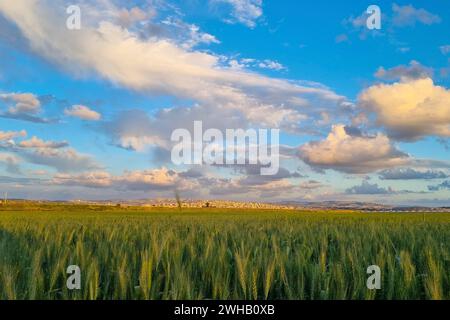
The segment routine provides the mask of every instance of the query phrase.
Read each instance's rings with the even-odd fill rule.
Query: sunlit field
[[[155,209],[49,205],[32,207],[0,207],[0,299],[346,299],[450,299],[450,214],[323,212],[203,209]],[[82,273],[82,289],[70,291],[66,287],[66,268],[70,265],[79,265]],[[368,290],[366,268],[371,265],[379,265],[382,272],[382,285],[380,290]]]

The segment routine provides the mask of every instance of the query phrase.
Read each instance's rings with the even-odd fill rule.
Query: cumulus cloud
[[[444,179],[449,177],[449,175],[443,171],[431,170],[418,170],[411,168],[397,168],[395,169],[390,169],[382,171],[379,174],[380,179],[387,180],[418,180],[425,179],[423,180],[440,179]]]
[[[34,94],[28,93],[10,93],[6,94],[0,94],[0,99],[8,103],[13,103],[9,107],[8,112],[12,114],[22,114],[20,113],[36,114],[40,112],[41,105],[39,100]]]
[[[101,119],[101,114],[93,110],[92,111],[89,107],[82,105],[74,105],[70,108],[68,108],[63,111],[66,115],[79,118],[83,120],[91,120],[96,121]]]
[[[0,95],[0,101],[6,104],[7,110],[0,113],[0,117],[5,118],[26,121],[36,123],[49,123],[56,122],[56,119],[48,119],[40,117],[39,115],[42,111],[41,102],[37,96],[31,93],[5,93]]]
[[[415,8],[414,6],[410,5],[401,6],[394,3],[392,6],[393,14],[392,22],[394,26],[398,27],[413,26],[419,23],[429,25],[440,23],[442,19],[437,15],[430,12],[422,8]]]
[[[373,86],[364,91],[359,97],[359,103],[362,108],[370,112],[375,113],[378,125],[385,127],[390,137],[401,140],[417,140],[429,135],[443,137],[450,137],[450,91],[443,87],[434,85],[433,80],[429,78],[391,84],[381,84]]]
[[[380,79],[389,81],[400,80],[405,81],[419,79],[428,78],[432,78],[434,72],[432,68],[429,68],[422,65],[419,62],[412,60],[408,66],[402,65],[388,69],[381,67],[376,71],[375,76]]]
[[[339,171],[350,173],[369,173],[384,168],[393,167],[405,164],[408,160],[408,155],[398,150],[391,142],[388,137],[380,133],[374,136],[364,135],[356,130],[350,128],[343,125],[334,125],[331,132],[325,140],[314,142],[310,142],[300,147],[299,151],[299,155],[302,160],[313,167],[320,169],[333,169]]]
[[[346,192],[348,194],[354,194],[369,195],[386,194],[393,193],[393,190],[390,188],[386,189],[382,187],[379,187],[378,184],[371,184],[367,181],[363,180],[365,181],[362,181],[361,185],[357,185],[347,189]]]

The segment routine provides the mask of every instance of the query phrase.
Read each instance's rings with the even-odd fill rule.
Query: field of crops
[[[195,209],[154,209],[59,206],[54,205],[31,208],[0,208],[0,299],[450,299],[450,214],[377,214],[342,212],[320,212]],[[66,267],[77,264],[81,269],[82,289],[70,291],[66,287]],[[366,268],[371,265],[379,265],[382,272],[382,285],[380,290],[368,290]]]

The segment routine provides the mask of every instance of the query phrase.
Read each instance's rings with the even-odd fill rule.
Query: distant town
[[[134,206],[161,208],[205,208],[240,209],[256,209],[279,210],[346,210],[370,212],[450,212],[450,206],[446,207],[408,206],[394,206],[363,202],[339,201],[309,202],[298,202],[294,201],[284,202],[248,202],[225,200],[205,200],[185,199],[181,200],[173,199],[152,199],[130,200],[100,200],[96,201],[84,200],[56,201],[36,200],[36,201],[16,199],[11,199],[7,201],[4,199],[0,201],[0,207],[7,204],[27,202],[42,203],[64,203],[86,205],[97,205],[123,207],[136,207]]]

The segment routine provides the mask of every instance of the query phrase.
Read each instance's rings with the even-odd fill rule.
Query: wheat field
[[[252,210],[123,208],[65,205],[24,206],[0,207],[0,299],[264,299],[450,299],[450,214],[321,212]],[[378,265],[382,272],[381,290],[368,290],[366,268],[371,265]],[[81,269],[81,290],[68,290],[66,286],[68,265],[78,265]]]

